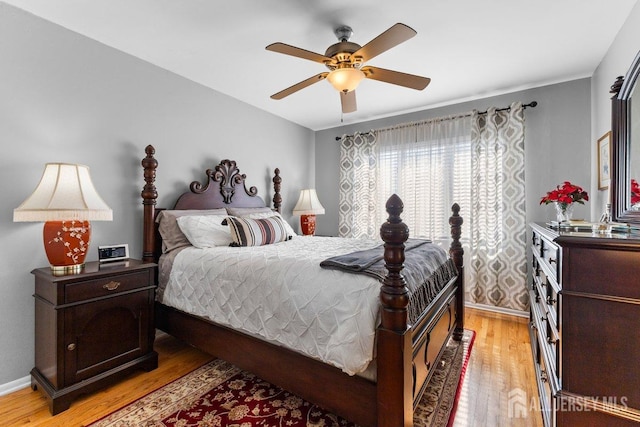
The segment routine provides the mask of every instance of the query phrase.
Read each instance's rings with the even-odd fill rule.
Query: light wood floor
[[[466,309],[465,328],[476,331],[476,336],[467,368],[456,413],[454,427],[464,427],[468,426],[479,427],[538,427],[543,425],[537,397],[537,388],[528,332],[528,318],[520,318],[483,311]],[[509,416],[509,392],[514,396],[524,396],[529,407],[534,409],[528,412],[526,417],[514,418]]]
[[[541,426],[540,412],[534,411],[525,418],[514,419],[508,417],[509,391],[520,389],[530,401],[537,396],[526,320],[467,308],[465,326],[476,331],[476,337],[466,373],[456,416],[455,426],[485,426],[489,427],[506,426]],[[187,373],[211,359],[209,355],[184,345],[172,338],[165,335],[156,340],[155,350],[159,352],[159,368],[149,373],[141,371],[132,374],[122,381],[101,391],[83,397],[73,402],[69,409],[53,417],[49,414],[46,401],[39,392],[28,388],[0,397],[0,426],[84,426],[175,379]]]

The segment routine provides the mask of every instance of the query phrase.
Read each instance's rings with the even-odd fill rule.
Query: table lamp
[[[88,166],[62,163],[47,163],[41,179],[35,190],[18,208],[14,209],[13,222],[45,221],[43,233],[45,251],[54,275],[76,274],[82,271],[89,246],[91,232],[90,221],[112,221],[112,211],[98,194],[92,182]]]
[[[316,215],[324,214],[325,210],[319,201],[317,194],[315,189],[303,189],[300,194],[299,199],[293,210],[293,215],[300,215],[301,232],[305,235],[315,235]]]

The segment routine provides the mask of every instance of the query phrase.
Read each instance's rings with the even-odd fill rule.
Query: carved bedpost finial
[[[145,149],[146,156],[141,163],[144,169],[144,175],[145,185],[142,191],[141,196],[142,196],[144,205],[156,205],[157,193],[155,185],[156,171],[158,164],[157,160],[154,157],[155,149],[152,145],[148,145]]]
[[[386,206],[386,210],[389,215],[388,220],[381,226],[380,235],[384,243],[384,259],[388,273],[384,280],[381,288],[380,297],[382,308],[382,328],[400,332],[407,330],[407,309],[409,301],[408,290],[401,272],[405,258],[404,251],[404,244],[409,236],[409,229],[399,216],[403,210],[402,200],[395,194],[388,199]]]
[[[142,259],[146,262],[155,262],[154,254],[155,248],[155,207],[158,194],[155,186],[156,172],[158,161],[154,158],[155,150],[152,145],[148,145],[145,149],[146,156],[141,162],[144,172],[145,185],[141,193],[144,209],[143,216],[144,220],[143,231],[143,250]]]
[[[282,196],[280,194],[282,178],[280,176],[280,171],[278,167],[274,171],[274,176],[272,180],[273,181],[274,193],[273,202],[274,208],[277,212],[281,213]]]
[[[464,252],[462,246],[460,242],[461,232],[461,227],[463,223],[463,218],[459,216],[460,207],[456,202],[451,207],[453,215],[449,219],[449,223],[451,227],[451,236],[453,241],[451,245],[450,251],[450,255],[453,260],[457,266],[463,266],[462,257]]]

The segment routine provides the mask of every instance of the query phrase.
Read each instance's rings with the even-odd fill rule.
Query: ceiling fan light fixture
[[[326,78],[333,86],[337,90],[341,92],[349,92],[355,90],[359,84],[365,77],[364,72],[356,68],[339,68],[330,72]]]

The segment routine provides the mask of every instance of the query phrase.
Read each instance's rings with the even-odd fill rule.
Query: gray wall
[[[543,221],[556,218],[551,206],[539,205],[540,198],[559,183],[568,180],[589,189],[591,180],[590,163],[590,78],[572,81],[439,108],[316,132],[316,162],[323,167],[317,167],[316,186],[319,197],[328,214],[317,217],[317,231],[322,234],[336,234],[338,227],[338,207],[339,143],[335,140],[336,136],[408,122],[462,113],[476,109],[484,112],[489,106],[506,107],[517,100],[526,103],[537,101],[539,106],[525,109],[525,161],[527,221]],[[588,205],[576,207],[575,216],[590,219]],[[461,215],[465,215],[463,205]]]
[[[155,145],[159,164],[157,186],[160,195],[159,206],[169,207],[192,180],[204,178],[204,169],[214,167],[223,157],[236,160],[242,172],[248,173],[248,179],[268,201],[272,198],[271,175],[275,167],[281,168],[283,179],[284,214],[291,213],[300,189],[312,185],[315,173],[313,132],[74,33],[0,2],[0,139],[2,147],[0,186],[3,202],[0,212],[0,233],[3,249],[0,258],[0,386],[26,377],[33,366],[34,343],[33,278],[29,271],[48,264],[42,246],[42,223],[12,223],[12,212],[34,189],[42,173],[44,163],[58,161],[88,164],[98,192],[113,210],[114,222],[94,222],[92,244],[88,260],[95,260],[98,244],[129,243],[132,256],[141,255],[141,202],[138,196],[144,184],[140,162],[147,144]],[[289,217],[294,226],[298,219]]]

